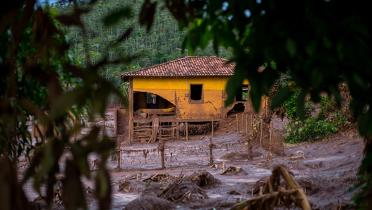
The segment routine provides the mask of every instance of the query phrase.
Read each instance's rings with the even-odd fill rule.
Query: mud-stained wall
[[[133,91],[140,91],[154,93],[166,99],[176,105],[178,118],[183,119],[214,119],[223,117],[223,113],[225,96],[224,92],[228,77],[207,77],[205,78],[133,78]],[[190,101],[190,84],[202,84],[203,88],[202,101],[200,102],[194,103]]]

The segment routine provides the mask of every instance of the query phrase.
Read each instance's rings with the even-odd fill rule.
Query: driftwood
[[[308,200],[303,190],[294,178],[283,166],[278,166],[274,168],[271,176],[266,182],[259,193],[259,195],[249,200],[236,204],[231,210],[253,210],[257,209],[270,210],[276,207],[290,207],[292,204],[304,210],[310,210],[311,208]],[[281,177],[286,185],[281,185]]]

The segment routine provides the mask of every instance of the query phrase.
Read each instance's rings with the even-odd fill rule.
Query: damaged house
[[[214,56],[189,56],[156,65],[140,69],[136,71],[123,73],[121,77],[124,82],[128,82],[128,101],[129,141],[152,142],[160,138],[179,138],[180,133],[185,133],[186,138],[188,138],[188,126],[193,123],[212,122],[217,122],[221,119],[227,116],[228,111],[234,106],[224,108],[224,102],[227,96],[225,91],[225,87],[228,79],[234,73],[234,64],[228,63],[225,59]],[[240,91],[237,95],[236,102],[243,101],[248,89],[247,81]]]

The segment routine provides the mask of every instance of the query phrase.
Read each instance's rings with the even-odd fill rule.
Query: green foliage
[[[298,107],[298,97],[300,96],[300,92],[301,91],[297,90],[289,97],[289,99],[285,101],[283,106],[285,110],[287,117],[292,120],[297,120],[300,118],[298,112],[299,112]],[[304,112],[304,116],[305,118],[310,116],[311,108],[311,103],[308,101],[306,101],[305,104]]]
[[[290,122],[289,123],[286,127],[285,130],[286,130],[285,137],[286,142],[291,143],[296,143],[309,140],[314,140],[322,138],[330,134],[335,133],[338,131],[338,127],[333,123],[326,120],[320,120],[313,117],[310,117],[303,121],[301,120],[294,120]]]
[[[295,98],[296,92],[289,100],[285,102],[284,106],[288,117],[289,117],[290,121],[286,128],[285,138],[286,142],[291,143],[296,143],[304,141],[320,139],[338,131],[346,125],[347,121],[346,117],[341,112],[337,110],[337,105],[335,101],[331,98],[326,96],[322,96],[319,105],[319,113],[315,116],[311,116],[310,110],[316,105],[309,103],[311,102],[306,102],[307,106],[306,110],[308,110],[306,119],[302,120],[296,117],[296,107],[297,107]]]
[[[296,103],[296,99],[299,93],[299,92],[296,94],[295,94],[291,97],[284,103],[284,107],[287,115],[289,119],[295,119],[296,117],[296,112],[297,114],[296,107],[297,107]]]

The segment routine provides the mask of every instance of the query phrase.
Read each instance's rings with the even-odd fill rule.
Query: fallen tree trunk
[[[235,205],[231,210],[253,210],[257,209],[270,210],[274,209],[276,207],[289,207],[294,205],[305,210],[310,210],[311,208],[308,200],[303,190],[291,174],[282,166],[278,166],[273,169],[272,174],[262,189],[259,193],[259,195],[249,200],[241,202]],[[281,178],[282,178],[284,182],[281,182]]]

